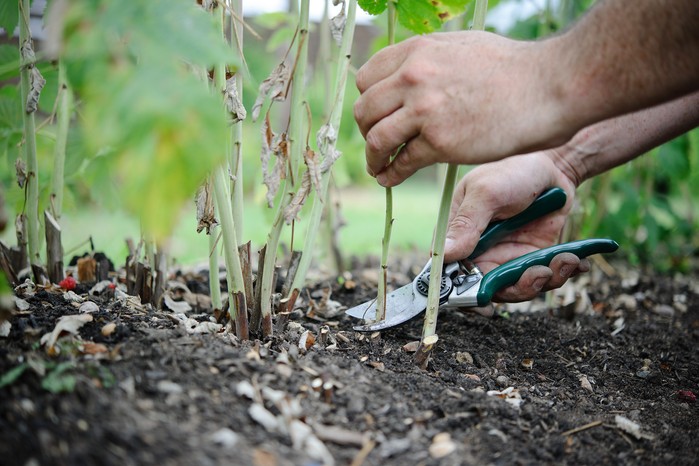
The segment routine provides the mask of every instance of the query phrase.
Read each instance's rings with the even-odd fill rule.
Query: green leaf
[[[398,21],[404,26],[414,32],[420,34],[433,32],[441,27],[443,23],[463,13],[470,0],[399,0],[396,6]]]
[[[29,367],[27,363],[22,363],[0,376],[0,388],[10,385],[16,381],[23,373]]]
[[[63,362],[58,365],[42,379],[41,386],[46,390],[52,393],[71,392],[74,390],[77,380],[75,376],[66,372],[75,367],[72,362]]]
[[[18,24],[19,14],[19,0],[3,0],[0,4],[0,25],[6,32],[8,36],[12,36]]]
[[[22,124],[22,116],[19,90],[17,86],[6,86],[0,89],[0,128],[15,129],[21,131],[23,127]]]
[[[382,13],[387,7],[387,0],[359,0],[358,5],[366,12],[371,15],[377,15]]]
[[[17,47],[5,44],[0,45],[0,71],[0,81],[19,76],[19,68],[20,64],[19,59],[19,52]]]
[[[189,0],[152,0],[148,2],[124,2],[116,0],[74,0],[64,20],[65,60],[70,82],[78,98],[82,103],[80,129],[87,153],[100,155],[89,167],[101,172],[91,176],[103,186],[118,185],[123,204],[142,219],[144,229],[161,239],[167,236],[176,223],[184,202],[192,199],[197,187],[214,168],[225,160],[228,128],[220,94],[210,90],[204,77],[207,69],[218,63],[234,64],[233,55],[212,17]]]

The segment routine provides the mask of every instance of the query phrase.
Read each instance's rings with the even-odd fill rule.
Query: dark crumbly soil
[[[0,464],[116,465],[276,465],[348,464],[387,465],[428,464],[458,465],[510,464],[698,464],[699,405],[678,391],[699,392],[699,290],[690,277],[663,278],[647,274],[629,284],[619,278],[580,288],[590,294],[591,304],[578,313],[563,308],[485,318],[473,314],[442,312],[438,327],[440,340],[427,371],[418,369],[402,346],[419,338],[422,326],[418,320],[374,338],[352,332],[350,319],[341,314],[329,322],[329,339],[301,352],[297,344],[305,328],[317,336],[322,323],[298,310],[285,333],[269,341],[238,343],[227,334],[189,334],[167,310],[140,309],[114,300],[95,298],[101,310],[79,332],[79,337],[63,337],[61,355],[50,357],[38,343],[40,336],[52,330],[59,316],[79,312],[58,293],[42,291],[27,299],[32,308],[13,317],[10,336],[0,339],[0,375],[28,361],[51,372],[51,362],[69,362],[65,375],[75,377],[75,387],[56,394],[41,387],[48,377],[29,367],[19,378],[0,389]],[[375,296],[375,289],[359,281],[354,288],[332,282],[332,299],[350,307]],[[279,417],[275,425],[263,426],[264,421],[250,412],[254,404]],[[510,388],[522,401],[520,406],[485,392]],[[84,342],[103,343],[108,352],[85,355]],[[99,332],[106,322],[116,322],[116,330],[106,338]],[[640,430],[620,428],[616,416],[622,416]],[[251,386],[256,403],[246,396]]]

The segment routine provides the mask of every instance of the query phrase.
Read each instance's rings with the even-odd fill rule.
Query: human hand
[[[508,156],[537,149],[556,146],[568,140],[578,128],[572,126],[559,101],[554,72],[545,58],[545,42],[523,42],[507,39],[491,33],[464,31],[415,37],[379,51],[357,73],[356,82],[361,94],[354,106],[355,118],[366,141],[367,170],[384,186],[396,186],[422,167],[438,162],[469,164],[489,162]]]
[[[469,172],[459,183],[452,199],[445,251],[445,263],[467,258],[476,246],[482,233],[491,222],[512,217],[526,209],[536,197],[548,188],[556,186],[561,187],[569,197],[564,208],[531,222],[503,239],[473,261],[484,274],[510,260],[523,255],[558,243],[561,232],[574,201],[575,182],[554,163],[555,151],[547,151],[511,157],[501,161],[482,165]],[[589,270],[589,262],[570,253],[563,253],[554,257],[549,266],[535,266],[527,269],[517,283],[496,293],[492,301],[518,302],[532,299],[540,292],[560,287],[572,276]]]

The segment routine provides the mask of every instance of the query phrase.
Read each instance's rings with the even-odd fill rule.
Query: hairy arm
[[[699,125],[699,91],[669,102],[597,123],[581,130],[566,145],[550,151],[550,156],[559,169],[564,172],[575,185],[579,186],[583,181],[624,163],[643,154],[653,148],[682,134]]]
[[[468,164],[492,162],[512,155],[557,147],[569,140],[581,129],[595,123],[677,98],[699,89],[699,7],[694,0],[601,0],[579,22],[562,34],[536,42],[515,41],[489,33],[467,31],[419,36],[379,51],[358,72],[356,81],[361,94],[355,104],[355,118],[366,141],[367,170],[384,186],[397,185],[421,168],[437,162]]]
[[[699,4],[694,0],[601,0],[579,22],[566,33],[553,38],[546,44],[560,69],[557,94],[561,96],[578,129],[592,123],[671,100],[699,89]]]

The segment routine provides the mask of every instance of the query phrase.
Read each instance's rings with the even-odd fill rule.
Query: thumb
[[[470,211],[472,212],[466,212],[461,209],[450,219],[446,236],[444,255],[444,261],[447,263],[465,259],[472,253],[479,241],[482,232],[490,220],[485,218],[484,212]]]

